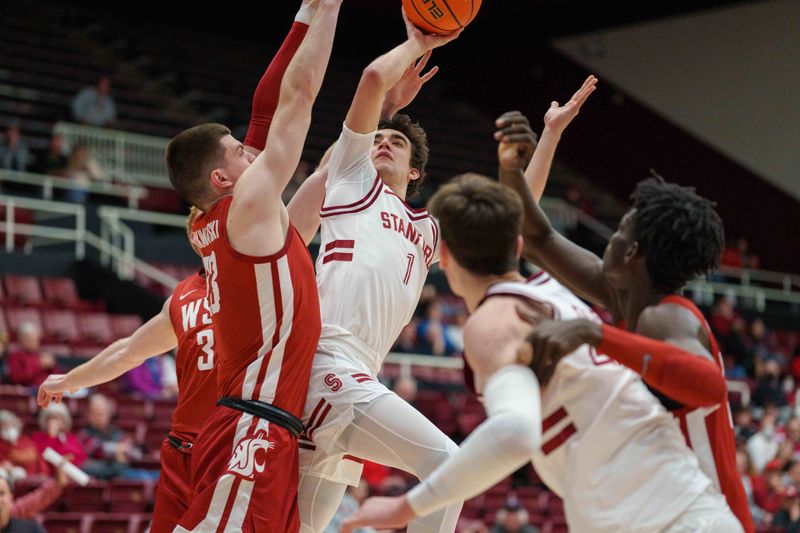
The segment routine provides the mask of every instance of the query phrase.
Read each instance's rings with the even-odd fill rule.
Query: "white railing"
[[[35,246],[41,246],[55,243],[74,242],[76,259],[83,259],[85,255],[86,221],[86,212],[83,206],[77,204],[0,195],[0,205],[5,206],[5,213],[3,219],[0,223],[0,231],[5,233],[5,247],[7,252],[13,252],[15,237],[19,235],[31,237],[25,244],[25,253],[30,253]],[[19,223],[20,214],[19,209],[29,210],[36,213],[36,224]],[[66,217],[74,217],[74,223],[69,228],[42,224],[46,221],[62,220]]]
[[[594,218],[562,199],[551,197],[542,197],[539,203],[549,218],[551,223],[560,233],[573,228],[580,224],[584,226],[605,240],[610,239],[614,231]]]
[[[0,182],[5,181],[42,187],[42,200],[53,200],[55,190],[87,190],[91,193],[113,196],[126,199],[129,207],[134,208],[138,207],[140,200],[147,197],[148,193],[146,188],[134,185],[124,184],[116,184],[109,181],[100,181],[92,182],[87,185],[78,184],[73,179],[56,176],[0,169]]]
[[[186,228],[186,216],[168,214],[105,206],[98,208],[98,215],[101,221],[101,231],[100,240],[106,244],[108,250],[115,249],[121,250],[121,254],[113,255],[101,250],[101,262],[106,266],[110,266],[121,279],[133,279],[136,270],[171,290],[176,286],[179,280],[138,259],[135,252],[135,233],[125,222],[137,222],[171,227]]]
[[[64,122],[58,122],[53,129],[54,133],[63,135],[67,145],[73,147],[77,144],[84,144],[89,147],[94,157],[116,178],[127,183],[166,188],[170,187],[164,160],[164,155],[169,139]]]

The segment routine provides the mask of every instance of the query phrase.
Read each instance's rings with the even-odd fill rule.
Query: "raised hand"
[[[501,169],[509,171],[525,170],[533,155],[537,144],[537,136],[532,130],[528,119],[520,111],[509,111],[500,116],[495,122],[496,127],[500,129],[494,133],[494,138],[499,141],[498,150],[498,158]]]
[[[432,54],[432,50],[428,50],[416,63],[412,63],[406,70],[400,80],[387,92],[384,103],[382,116],[389,118],[412,102],[424,84],[428,82],[439,70],[439,66],[434,66],[427,73],[422,74]]]
[[[584,82],[580,89],[573,95],[571,99],[562,106],[557,101],[553,101],[544,118],[545,127],[560,135],[569,124],[577,115],[581,107],[591,93],[595,91],[598,79],[591,74]]]
[[[407,32],[408,40],[418,43],[423,52],[442,46],[459,37],[463,28],[449,34],[445,35],[425,34],[410,21],[406,15],[405,11],[401,10],[403,19],[405,23]]]

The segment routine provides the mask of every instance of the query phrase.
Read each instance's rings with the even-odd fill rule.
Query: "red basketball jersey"
[[[725,403],[702,408],[684,407],[671,412],[679,420],[681,429],[689,446],[693,449],[700,462],[701,469],[724,495],[732,511],[741,522],[745,532],[752,533],[755,528],[744,489],[736,465],[736,449],[731,412],[726,394]],[[710,341],[712,356],[722,372],[724,368],[722,356],[717,342],[708,324],[703,315],[693,302],[681,296],[672,295],[664,298],[660,303],[674,304],[685,308],[697,317]]]
[[[200,273],[196,273],[180,282],[173,292],[169,309],[170,319],[178,341],[176,360],[176,368],[178,384],[178,402],[172,417],[172,434],[184,441],[193,443],[203,424],[214,408],[217,397],[215,363],[215,341],[210,316],[204,304],[206,287],[205,277]]]
[[[205,268],[207,305],[212,317],[217,361],[217,392],[219,397],[228,396],[270,403],[298,417],[302,416],[311,366],[321,330],[319,298],[311,256],[294,226],[290,225],[283,248],[271,256],[257,257],[247,256],[234,250],[227,236],[226,221],[232,199],[231,195],[219,201],[193,224],[191,239],[201,251]]]

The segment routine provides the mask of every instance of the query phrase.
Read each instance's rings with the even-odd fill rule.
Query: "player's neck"
[[[498,283],[507,282],[522,282],[526,279],[517,271],[511,271],[501,275],[478,276],[464,271],[464,282],[462,285],[464,294],[462,296],[470,313],[474,312],[485,297],[490,287]]]
[[[629,280],[631,281],[624,291],[618,291],[619,299],[621,306],[622,315],[629,330],[635,330],[638,322],[638,318],[645,308],[659,303],[669,293],[654,286],[649,278],[637,278]]]

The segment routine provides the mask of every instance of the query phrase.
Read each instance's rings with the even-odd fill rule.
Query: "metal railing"
[[[140,186],[125,184],[116,184],[109,181],[100,181],[92,182],[87,185],[82,185],[69,178],[10,170],[0,169],[0,182],[12,182],[41,187],[43,200],[53,200],[55,190],[85,190],[90,193],[107,195],[126,199],[129,207],[134,208],[138,207],[140,200],[147,197],[148,193],[147,189]]]
[[[0,195],[0,206],[5,207],[5,213],[0,224],[0,232],[5,233],[5,247],[7,252],[13,252],[16,235],[31,237],[25,244],[25,252],[30,254],[35,246],[44,246],[55,243],[74,242],[76,259],[83,259],[85,255],[86,225],[86,212],[84,207],[78,204]],[[37,214],[35,225],[21,222],[19,209],[30,210]],[[61,220],[67,217],[74,217],[74,223],[68,227],[48,225],[42,222]]]
[[[59,121],[54,128],[54,133],[61,134],[69,146],[84,144],[89,147],[94,157],[116,178],[127,183],[166,188],[170,187],[164,160],[164,155],[169,139]]]

